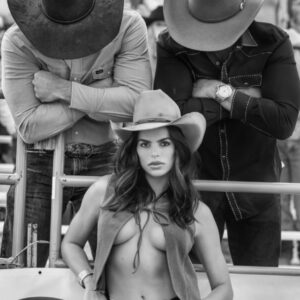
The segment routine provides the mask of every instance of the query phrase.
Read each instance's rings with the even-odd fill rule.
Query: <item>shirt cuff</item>
[[[241,120],[245,122],[247,121],[247,111],[251,100],[251,96],[245,94],[238,90],[236,90],[232,100],[232,105],[230,113],[230,118],[233,119],[237,119]]]

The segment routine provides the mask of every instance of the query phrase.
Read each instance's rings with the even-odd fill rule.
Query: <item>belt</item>
[[[95,145],[82,143],[72,144],[67,144],[65,147],[65,154],[66,156],[75,158],[76,157],[84,157],[103,152],[105,153],[107,151],[116,150],[117,146],[116,142],[115,141],[111,141],[100,145]],[[34,147],[33,143],[32,145],[28,145],[27,150],[27,152],[34,153],[38,153],[42,154],[47,153],[53,153],[54,150],[40,149],[34,149]]]

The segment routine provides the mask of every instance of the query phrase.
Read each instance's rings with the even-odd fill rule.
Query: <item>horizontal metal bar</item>
[[[13,164],[5,163],[1,163],[0,166],[0,173],[13,173],[14,169],[15,169],[15,165]]]
[[[1,175],[0,173],[0,184],[7,184],[9,185],[17,183],[20,179],[20,175],[16,173],[10,174],[6,174],[2,173]]]
[[[74,187],[88,187],[99,179],[99,177],[95,176],[83,176],[73,175],[75,176],[69,175],[65,175],[60,177],[60,180],[63,186]]]
[[[6,135],[0,135],[0,144],[12,144],[12,136]]]
[[[194,183],[197,189],[203,191],[207,191],[230,192],[236,192],[259,193],[270,193],[274,194],[278,193],[287,194],[300,194],[300,183],[293,183],[271,182],[255,182],[233,181],[225,181],[203,180],[195,180]]]
[[[266,275],[291,276],[300,276],[300,269],[295,267],[296,268],[288,267],[267,267],[245,266],[240,266],[228,265],[228,269],[231,274],[245,274]],[[58,259],[55,263],[55,267],[59,268],[63,268],[68,267],[62,259]],[[204,267],[200,264],[194,264],[194,269],[195,267],[196,272],[205,272]],[[93,265],[93,263],[91,260],[90,264]]]
[[[228,265],[228,269],[231,274],[243,274],[264,275],[269,275],[288,276],[300,276],[300,268],[298,267],[268,267],[246,266],[240,266]],[[199,264],[194,265],[196,272],[205,272],[203,266]]]
[[[194,184],[197,189],[203,191],[228,192],[236,192],[259,193],[272,193],[293,194],[300,194],[300,183],[293,183],[271,182],[255,182],[233,181],[207,180],[193,180]],[[99,177],[95,176],[69,176],[65,175],[60,178],[62,184],[65,186],[82,186],[87,187],[96,181]]]
[[[281,240],[284,241],[300,241],[300,231],[292,231],[282,230],[281,233]],[[227,230],[224,230],[223,239],[227,239],[228,237],[228,235]],[[66,228],[64,228],[65,230],[66,232]]]

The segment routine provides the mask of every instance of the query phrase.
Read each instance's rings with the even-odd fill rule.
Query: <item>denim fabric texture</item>
[[[233,265],[258,266],[277,266],[280,253],[281,230],[280,213],[280,209],[279,194],[278,199],[274,204],[262,210],[259,214],[236,222],[228,201],[226,201],[224,194],[218,194],[224,197],[223,199],[218,199],[217,204],[214,209],[214,215],[220,234],[220,238],[224,235],[225,223],[228,235],[228,242]]]
[[[272,24],[253,22],[244,34],[230,50],[228,57],[223,61],[216,55],[186,48],[173,40],[167,31],[163,31],[159,36],[157,57],[157,66],[154,87],[162,89],[180,106],[182,113],[197,111],[203,113],[207,121],[207,128],[203,142],[199,150],[202,159],[199,178],[204,179],[273,182],[280,180],[281,163],[276,145],[276,139],[283,139],[292,134],[297,120],[300,101],[300,84],[291,43],[286,33]],[[215,100],[208,98],[192,98],[193,83],[199,79],[216,79],[230,84],[237,89],[233,99],[232,108],[230,112],[222,108]],[[227,193],[227,199],[230,203],[236,220],[253,216],[272,204],[276,196],[271,194]],[[255,98],[243,93],[243,88],[258,88],[263,96]],[[216,195],[212,194],[208,199],[204,199],[209,206]]]
[[[51,194],[52,180],[53,156],[53,151],[49,150],[35,150],[27,149],[27,182],[25,222],[24,226],[26,234],[27,223],[38,223],[38,240],[44,240],[49,241],[50,235]],[[100,146],[94,146],[86,144],[82,144],[66,146],[65,161],[65,175],[71,175],[99,176],[112,173],[113,169],[113,158],[118,145],[114,142],[109,142]],[[7,210],[4,228],[1,252],[1,257],[10,257],[12,254],[12,239],[14,206],[14,186],[12,186],[8,192],[7,205]],[[63,211],[70,201],[75,212],[79,209],[83,196],[88,188],[82,187],[66,187],[63,192]],[[39,267],[44,266],[48,258],[48,250],[49,248],[47,244],[38,244],[38,259],[37,263]],[[90,246],[93,254],[95,254],[97,237],[95,228],[89,239]],[[25,235],[25,244],[27,239]]]
[[[207,129],[199,152],[201,159],[198,170],[198,178],[210,180],[275,182],[280,180],[281,164],[276,143],[277,139],[284,139],[292,134],[297,120],[300,101],[300,84],[291,43],[287,34],[275,25],[254,21],[234,45],[226,50],[226,57],[222,56],[222,52],[206,52],[189,49],[175,42],[167,31],[163,31],[159,36],[157,50],[157,63],[154,88],[163,90],[179,105],[183,114],[195,111],[203,113],[207,122]],[[271,253],[279,253],[280,243],[278,223],[280,225],[280,208],[278,195],[273,194],[228,192],[224,193],[202,193],[202,200],[210,207],[217,222],[223,226],[224,218],[229,227],[229,243],[235,262],[239,264],[246,261],[243,257],[246,248],[239,247],[240,255],[235,254],[236,233],[241,228],[245,229],[242,245],[249,247],[256,242],[261,249],[261,254],[255,254],[259,249],[248,251],[249,260],[247,264],[252,263],[270,265],[271,260],[276,265]],[[231,85],[236,89],[232,99],[231,111],[224,110],[213,98],[194,98],[192,94],[194,83],[200,79],[215,79]],[[244,225],[264,215],[269,209],[274,212],[268,216],[268,220],[274,225],[275,237],[270,240],[270,232],[265,224],[253,225],[253,232],[249,232],[249,226]],[[219,212],[224,200],[231,212],[223,210],[224,216]],[[255,98],[246,93],[249,89],[259,92]],[[262,246],[266,241],[270,241],[265,252]],[[254,254],[259,255],[258,262],[254,257],[250,258]],[[258,238],[252,233],[257,230]]]

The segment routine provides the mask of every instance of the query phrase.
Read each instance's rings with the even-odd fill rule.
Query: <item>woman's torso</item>
[[[110,298],[114,300],[132,300],[145,299],[149,300],[170,299],[176,296],[173,289],[169,272],[166,255],[166,242],[162,226],[155,219],[154,214],[149,210],[144,210],[139,213],[140,219],[140,229],[134,217],[129,219],[117,234],[113,247],[106,265],[106,280]]]

